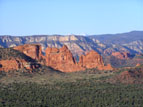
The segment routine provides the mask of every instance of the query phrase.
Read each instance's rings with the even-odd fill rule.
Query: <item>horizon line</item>
[[[85,34],[87,33],[83,34],[85,33],[77,34],[72,34],[74,33],[68,34],[38,34],[24,35],[11,35],[7,34],[1,35],[0,36],[13,36],[17,37],[24,36],[73,36],[71,35],[78,36],[86,36],[99,35],[108,35],[121,34],[125,33],[138,32],[143,32],[143,30],[130,30],[132,31],[122,32],[118,33],[120,32],[116,33],[109,33],[95,34]]]

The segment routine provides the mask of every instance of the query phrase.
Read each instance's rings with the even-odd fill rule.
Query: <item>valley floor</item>
[[[143,87],[142,85],[134,84],[126,84],[116,83],[112,84],[106,81],[109,78],[117,74],[111,71],[103,71],[101,72],[99,71],[95,73],[91,72],[63,73],[57,73],[59,72],[51,73],[42,73],[28,74],[23,74],[17,73],[14,77],[13,75],[9,75],[5,76],[3,73],[3,75],[0,79],[1,84],[0,85],[0,107],[141,107],[143,104]]]

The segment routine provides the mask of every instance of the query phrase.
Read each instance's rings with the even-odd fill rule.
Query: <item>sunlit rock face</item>
[[[22,45],[14,47],[13,49],[17,50],[24,53],[25,54],[30,57],[34,59],[39,60],[42,58],[42,50],[41,45],[33,44],[24,44],[26,45]]]
[[[13,48],[14,52],[21,52],[16,55],[23,53],[21,57],[19,58],[18,58],[15,56],[14,58],[12,54],[10,60],[8,56],[7,55],[7,59],[0,60],[0,70],[4,70],[7,71],[15,69],[16,70],[23,68],[29,69],[33,70],[32,69],[38,68],[38,63],[49,66],[57,70],[59,70],[63,72],[69,72],[82,71],[88,69],[96,68],[100,70],[111,70],[112,68],[110,64],[106,66],[104,65],[103,60],[101,55],[96,52],[97,51],[92,50],[85,55],[82,55],[79,60],[79,62],[76,61],[73,55],[66,45],[62,45],[64,46],[60,48],[55,48],[47,47],[46,51],[45,52],[45,57],[42,53],[41,45],[33,44],[24,44],[26,45],[22,45],[14,47]],[[31,58],[32,62],[28,60]],[[23,57],[25,55],[28,57]],[[9,55],[9,52],[8,53]]]
[[[0,60],[0,71],[3,71],[7,72],[12,70],[27,69],[29,71],[31,71],[36,68],[39,68],[41,66],[37,63],[31,62],[29,62],[23,59],[15,58],[17,59],[14,58],[12,59],[8,60],[10,59],[4,60]]]
[[[91,69],[92,68],[96,68],[100,70],[109,70],[113,69],[109,63],[106,67],[103,62],[102,56],[97,53],[96,51],[92,50],[90,52],[85,55],[82,55],[79,60],[79,65],[85,68]]]
[[[77,63],[74,58],[72,54],[65,44],[63,47],[59,49],[57,48],[47,48],[46,51],[46,65],[49,66],[50,66],[58,70],[60,70],[64,72],[68,72],[81,71],[87,69],[96,68],[100,70],[108,70],[110,69],[111,71],[112,67],[110,65],[106,66],[105,67],[102,59],[102,58],[97,52],[93,51],[93,50],[88,53],[84,56],[84,55],[81,56],[79,62]]]
[[[80,67],[76,62],[72,54],[69,49],[68,49],[66,45],[62,46],[64,47],[57,49],[59,48],[47,48],[46,51],[46,65],[54,68],[55,69],[59,70],[63,72],[72,72],[77,71],[84,70],[84,68]]]

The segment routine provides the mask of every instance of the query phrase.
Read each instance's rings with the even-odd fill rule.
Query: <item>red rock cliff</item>
[[[76,71],[83,70],[83,68],[77,65],[77,64],[72,54],[69,49],[68,49],[66,45],[63,46],[63,47],[59,49],[57,48],[49,48],[49,46],[46,50],[46,65],[49,66],[53,67],[55,69],[65,72],[71,72]]]
[[[60,70],[64,72],[70,72],[79,71],[87,69],[96,68],[100,70],[111,70],[112,68],[110,64],[108,66],[104,66],[104,64],[102,58],[97,52],[93,51],[91,51],[84,56],[84,55],[81,56],[78,64],[77,62],[76,62],[72,54],[65,44],[63,47],[59,49],[55,48],[47,48],[46,51],[46,65],[49,66],[53,67],[55,69]]]
[[[93,51],[91,51],[84,56],[84,55],[81,56],[79,60],[79,64],[84,67],[89,68],[95,68],[99,66],[104,66],[104,64],[101,56],[96,52],[92,50]]]
[[[109,70],[113,69],[109,63],[107,66],[104,66],[103,60],[101,55],[100,55],[96,52],[92,50],[93,51],[91,51],[85,55],[82,55],[79,60],[79,63],[78,64],[83,67],[86,68],[91,69],[92,68],[96,68],[100,70]]]
[[[13,70],[17,70],[25,68],[26,69],[29,71],[32,71],[32,69],[40,67],[38,66],[40,65],[32,62],[29,62],[23,59],[17,59],[19,58],[16,59],[12,58],[14,59],[6,60],[0,60],[0,71],[3,71],[7,72]]]
[[[35,44],[24,44],[26,45],[22,45],[14,47],[13,49],[17,50],[21,52],[22,52],[28,56],[29,56],[34,59],[39,60],[42,58],[42,52],[41,45]]]
[[[112,68],[110,64],[106,66],[104,65],[102,57],[97,52],[93,51],[93,50],[86,54],[81,56],[79,62],[77,63],[74,58],[72,54],[69,49],[68,49],[66,45],[65,45],[61,48],[60,49],[56,48],[47,48],[45,53],[47,54],[43,57],[41,50],[41,46],[40,45],[30,44],[24,44],[26,45],[18,46],[14,47],[14,49],[24,53],[25,54],[30,57],[39,61],[42,58],[46,59],[44,60],[46,61],[42,63],[53,68],[59,70],[63,72],[70,72],[81,71],[87,69],[96,68],[100,70],[111,70]],[[23,59],[14,59],[10,60],[4,60],[0,61],[1,67],[0,69],[3,70],[9,70],[14,69],[19,70],[17,69],[24,68],[31,69],[36,67],[36,65],[30,64]]]

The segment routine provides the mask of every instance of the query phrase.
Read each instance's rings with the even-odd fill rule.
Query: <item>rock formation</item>
[[[93,51],[91,51],[85,55],[80,56],[79,63],[82,67],[91,68],[95,68],[100,65],[100,66],[104,66],[103,61],[100,55],[96,52],[92,50]]]
[[[9,52],[6,51],[8,55],[6,56],[8,57],[3,56],[3,59],[0,59],[0,70],[2,70],[6,71],[15,69],[16,70],[23,68],[29,69],[33,69],[37,67],[38,67],[38,62],[40,62],[40,64],[43,64],[51,67],[57,70],[59,70],[63,72],[69,72],[82,71],[88,69],[96,68],[100,70],[111,70],[112,68],[110,64],[106,66],[105,67],[102,58],[97,52],[93,51],[93,50],[86,54],[81,56],[79,62],[77,63],[71,52],[65,44],[61,49],[56,48],[52,48],[48,47],[45,52],[46,54],[44,57],[42,54],[41,47],[40,45],[30,44],[24,44],[26,45],[17,46],[12,49],[15,52],[11,54],[14,54],[9,57],[9,55],[11,51],[10,49]],[[20,53],[21,56],[17,57]],[[28,60],[31,59],[32,61]],[[33,62],[36,61],[38,61],[37,62]],[[4,52],[3,55],[5,54]],[[22,56],[21,54],[22,52]]]
[[[129,59],[131,57],[130,53],[126,52],[114,52],[113,51],[112,56],[114,56],[119,59]]]
[[[40,60],[41,59],[43,55],[42,54],[42,50],[41,45],[35,44],[24,44],[26,45],[22,45],[14,47],[13,49],[17,50],[23,53],[32,58],[36,60]]]
[[[100,70],[109,70],[113,69],[109,63],[107,66],[104,66],[103,60],[101,56],[102,55],[100,55],[96,52],[93,50],[90,51],[90,52],[85,55],[82,55],[79,60],[79,65],[85,68],[91,69],[92,68],[96,68]]]
[[[63,47],[59,49],[57,48],[47,48],[46,51],[46,65],[54,68],[55,69],[65,72],[70,72],[82,70],[84,69],[78,65],[75,60],[72,54],[69,49],[68,49],[66,45],[63,46]]]
[[[5,71],[7,72],[12,70],[27,69],[29,71],[31,71],[36,68],[40,67],[40,64],[37,63],[36,60],[35,60],[21,52],[17,50],[15,50],[11,48],[0,48],[0,71]]]
[[[81,56],[79,55],[84,54],[88,51],[93,50],[100,52],[103,55],[111,55],[113,51],[114,52],[119,52],[126,51],[131,53],[132,54],[136,53],[138,54],[143,52],[143,31],[132,31],[134,32],[129,32],[117,34],[111,34],[113,35],[108,34],[102,35],[90,35],[86,36],[82,35],[42,35],[16,36],[10,35],[12,36],[6,35],[1,35],[0,38],[0,47],[9,48],[7,47],[12,47],[24,44],[32,44],[36,43],[41,44],[42,48],[42,52],[44,52],[47,47],[53,47],[60,48],[64,45],[66,45],[69,49],[72,52],[73,56]]]
[[[32,71],[34,69],[39,67],[41,65],[31,62],[27,62],[26,60],[22,59],[12,59],[8,60],[0,60],[0,71],[4,71],[7,72],[12,70],[27,69],[28,71]]]
[[[79,71],[87,69],[96,68],[100,70],[111,70],[112,68],[110,64],[106,66],[105,67],[102,59],[102,58],[97,52],[93,51],[93,50],[88,53],[84,56],[84,55],[81,56],[79,62],[77,63],[74,58],[72,54],[65,44],[63,47],[59,49],[57,48],[47,48],[46,51],[46,65],[49,66],[53,67],[55,69],[65,72],[70,72]]]

